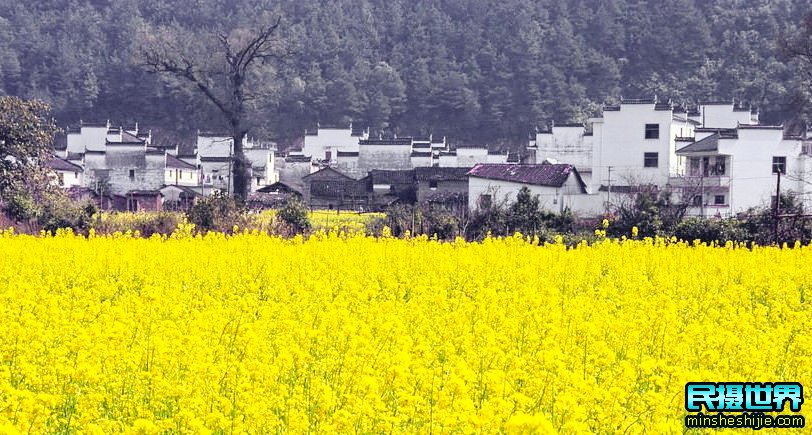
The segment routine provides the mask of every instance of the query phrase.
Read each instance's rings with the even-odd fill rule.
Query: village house
[[[351,126],[342,128],[334,127],[327,128],[323,127],[306,131],[302,149],[297,155],[311,157],[313,164],[319,167],[330,166],[349,176],[361,177],[373,170],[406,170],[414,168],[435,166],[444,167],[469,167],[479,163],[506,163],[509,159],[509,153],[489,150],[486,146],[459,145],[452,150],[444,137],[436,137],[432,135],[415,137],[369,137],[369,130],[361,130]]]
[[[255,192],[250,194],[247,202],[250,209],[257,210],[261,210],[273,208],[278,208],[284,205],[288,200],[293,199],[302,200],[302,193],[282,182],[277,182],[270,185],[262,187]]]
[[[326,167],[302,177],[303,185],[302,196],[306,205],[312,209],[369,211],[368,178],[354,179],[330,167]]]
[[[568,164],[544,164],[477,164],[468,173],[468,206],[472,210],[505,204],[515,201],[518,193],[524,187],[528,188],[533,195],[538,195],[541,208],[550,212],[559,213],[568,210],[589,214],[596,214],[603,204],[598,196],[588,194],[586,185],[575,166]]]
[[[46,163],[46,167],[52,171],[53,177],[53,182],[56,186],[67,189],[74,187],[79,187],[84,185],[83,181],[84,169],[81,165],[78,164],[59,157],[53,157]]]
[[[731,216],[751,208],[769,206],[775,199],[779,175],[781,193],[794,195],[808,207],[811,201],[812,185],[809,181],[812,174],[812,141],[799,137],[785,136],[783,126],[747,125],[740,124],[735,128],[697,128],[695,140],[684,144],[675,152],[684,162],[684,170],[671,177],[670,185],[682,194],[684,202],[690,205],[688,214],[702,216]]]
[[[346,126],[322,126],[317,124],[315,128],[305,131],[304,139],[301,151],[303,155],[310,157],[317,161],[321,161],[330,162],[336,157],[338,152],[344,152],[357,153],[359,150],[359,141],[369,139],[369,130],[355,127],[351,123]]]
[[[201,169],[203,181],[202,187],[209,191],[233,192],[232,176],[233,146],[233,138],[224,134],[203,133],[199,132],[197,137],[196,148],[197,159]],[[243,152],[251,164],[250,183],[249,192],[254,192],[260,188],[278,181],[278,174],[275,168],[275,145],[259,143],[246,137],[243,140]]]
[[[670,102],[660,102],[656,98],[648,100],[622,100],[619,105],[605,107],[600,117],[590,119],[588,124],[553,124],[547,129],[538,132],[531,138],[525,163],[562,162],[574,165],[582,176],[589,192],[602,194],[605,202],[611,201],[610,195],[632,190],[635,185],[653,185],[660,189],[678,190],[677,194],[682,195],[681,189],[693,189],[694,179],[686,180],[687,163],[696,165],[696,159],[689,162],[687,153],[706,146],[707,142],[688,148],[681,155],[678,151],[721,129],[759,130],[758,112],[732,102],[704,102],[690,110],[674,105]],[[685,193],[700,204],[722,201],[721,194],[714,194],[717,186],[704,192],[703,200],[694,199],[694,192]],[[775,136],[781,136],[780,132],[770,139],[767,134],[754,135],[771,143],[764,143],[762,150],[775,148]],[[750,203],[762,201],[762,196],[749,188],[738,193],[754,198]],[[724,213],[728,208],[717,206],[717,211]],[[721,135],[726,141],[728,135],[723,131]],[[742,146],[735,148],[746,154]],[[728,192],[725,203],[730,200]]]
[[[319,170],[320,168],[319,164],[312,161],[311,157],[298,153],[288,153],[286,156],[280,153],[275,155],[275,165],[278,175],[279,182],[283,183],[302,193],[304,189],[303,177]]]
[[[468,173],[471,167],[419,167],[414,169],[416,188],[416,195],[418,203],[439,205],[452,210],[457,210],[468,205]]]
[[[376,209],[380,210],[395,203],[402,203],[413,204],[416,200],[416,195],[415,174],[413,170],[374,170],[370,171],[367,178],[368,182],[370,197],[370,205]]]

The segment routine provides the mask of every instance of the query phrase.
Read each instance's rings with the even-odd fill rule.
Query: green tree
[[[0,97],[0,196],[12,191],[23,191],[34,196],[48,189],[48,172],[44,165],[50,157],[50,148],[54,135],[59,131],[48,115],[50,110],[48,105],[40,101],[32,100],[25,100],[15,97]]]

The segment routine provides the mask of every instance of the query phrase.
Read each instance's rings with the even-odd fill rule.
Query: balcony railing
[[[698,187],[702,186],[707,187],[729,187],[730,181],[730,176],[679,176],[677,177],[670,177],[669,182],[671,186],[683,188],[686,187]]]

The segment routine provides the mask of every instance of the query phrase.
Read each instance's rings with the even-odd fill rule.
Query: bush
[[[77,233],[86,233],[92,225],[93,216],[97,211],[95,205],[89,202],[78,202],[70,199],[60,190],[46,190],[38,192],[36,197],[26,190],[21,189],[5,193],[2,209],[6,217],[18,227],[22,226],[31,231],[42,230],[54,232],[59,229],[70,228]]]
[[[3,210],[7,217],[14,221],[21,222],[27,222],[32,221],[38,218],[42,212],[41,208],[29,193],[22,191],[14,191],[6,195],[3,202]]]
[[[751,236],[747,230],[744,223],[735,219],[723,219],[711,218],[691,217],[685,219],[677,225],[674,235],[679,239],[689,242],[696,240],[710,243],[716,241],[723,245],[726,241],[742,242],[751,240]]]
[[[281,233],[285,235],[301,234],[308,232],[311,228],[311,224],[309,219],[308,210],[304,203],[297,198],[291,197],[286,200],[283,207],[278,210],[276,215],[279,221],[283,226]]]
[[[432,236],[436,235],[439,239],[446,240],[451,240],[458,236],[460,232],[459,218],[452,213],[440,207],[425,206],[420,213],[421,217],[420,228],[422,233]]]
[[[199,199],[190,209],[187,213],[187,218],[189,222],[194,224],[196,228],[204,232],[213,231],[228,233],[232,232],[234,226],[243,227],[247,223],[246,211],[235,199],[225,194],[220,193],[216,193],[210,196]]]

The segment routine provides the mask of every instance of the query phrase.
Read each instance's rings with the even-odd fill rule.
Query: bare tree
[[[234,196],[243,203],[249,194],[251,165],[244,152],[244,140],[251,126],[249,121],[250,117],[272,87],[262,81],[274,76],[270,65],[288,55],[277,35],[280,25],[280,18],[269,24],[259,25],[254,29],[236,29],[227,34],[223,30],[204,35],[195,34],[177,25],[145,29],[139,36],[139,54],[142,62],[149,72],[159,74],[184,84],[194,92],[202,95],[220,111],[230,128],[230,134],[233,141],[232,172]]]

